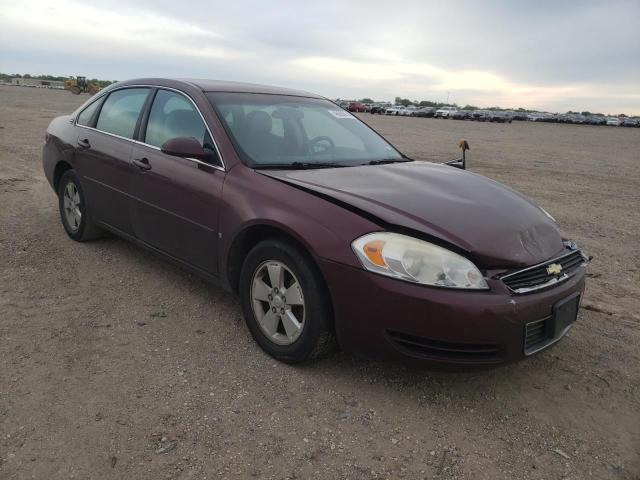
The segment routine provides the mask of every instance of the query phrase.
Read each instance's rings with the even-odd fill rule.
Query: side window
[[[118,90],[110,94],[103,104],[96,126],[98,130],[128,138],[133,138],[136,124],[139,116],[149,92],[149,88],[132,88],[126,89]]]
[[[156,95],[150,112],[146,130],[145,143],[155,146],[160,148],[168,140],[181,137],[194,137],[204,147],[210,145],[210,139],[206,138],[207,130],[203,121],[192,102],[184,96],[176,92],[159,89]]]
[[[102,100],[97,100],[89,105],[78,115],[77,120],[78,125],[93,127],[92,122],[93,117],[99,106],[102,102]]]

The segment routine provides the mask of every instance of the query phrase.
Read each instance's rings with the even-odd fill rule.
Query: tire
[[[58,188],[59,210],[62,223],[69,237],[76,241],[82,242],[98,238],[104,234],[103,230],[96,226],[91,219],[91,215],[87,206],[81,183],[78,176],[74,170],[67,170],[62,176],[59,183]],[[76,206],[81,215],[73,214],[74,206]]]
[[[284,241],[274,239],[264,241],[255,246],[247,256],[241,270],[239,290],[241,303],[245,320],[254,339],[266,353],[280,361],[291,364],[296,364],[317,359],[329,353],[335,346],[332,305],[327,288],[317,268],[307,256],[297,248]],[[273,282],[271,278],[280,278],[276,272],[279,267],[284,267],[283,282]],[[285,320],[291,313],[298,322],[298,330],[289,322],[285,325]],[[295,292],[286,300],[289,291]],[[280,290],[274,290],[279,287],[273,283],[280,283]],[[283,285],[286,291],[282,295]]]

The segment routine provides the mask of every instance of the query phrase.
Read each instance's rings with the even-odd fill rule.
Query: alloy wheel
[[[274,260],[268,260],[259,265],[253,275],[251,289],[251,298],[254,315],[264,335],[272,342],[279,345],[289,345],[295,342],[301,334],[305,326],[305,302],[303,292],[298,280],[291,270],[282,262]]]
[[[69,228],[75,233],[80,227],[82,219],[80,197],[76,184],[70,181],[67,184],[64,190],[63,199],[64,212],[66,221]]]

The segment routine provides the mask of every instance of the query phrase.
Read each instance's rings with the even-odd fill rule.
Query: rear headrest
[[[270,133],[272,128],[272,119],[270,115],[266,112],[257,110],[254,110],[247,115],[247,120],[248,128],[251,133]]]

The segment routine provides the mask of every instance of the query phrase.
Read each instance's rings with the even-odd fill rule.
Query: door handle
[[[90,143],[88,139],[78,139],[77,142],[78,147],[82,150],[83,150],[87,149],[91,147]]]
[[[137,158],[133,159],[133,161],[134,165],[135,165],[142,170],[149,170],[151,169],[151,165],[149,164],[149,160],[145,157],[141,158]]]

